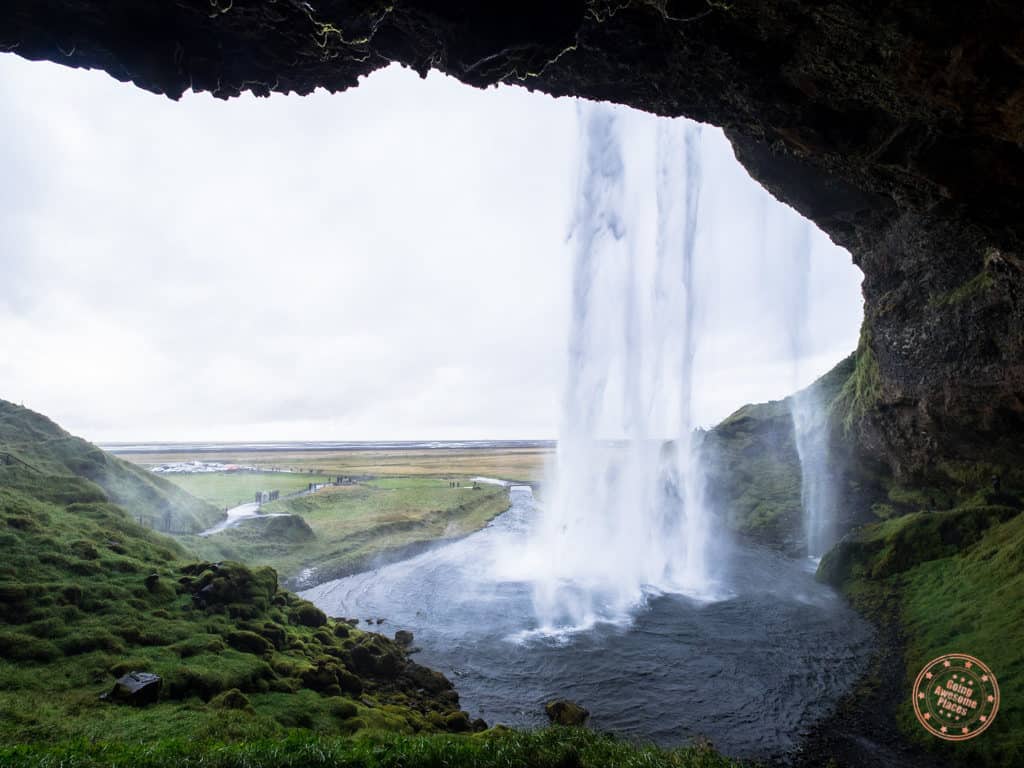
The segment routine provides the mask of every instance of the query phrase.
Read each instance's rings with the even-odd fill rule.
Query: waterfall
[[[809,558],[818,559],[835,543],[835,484],[831,472],[828,414],[817,389],[812,385],[791,394],[789,402],[801,472],[801,502],[806,547]],[[808,338],[809,334],[810,300],[809,276],[811,268],[811,224],[802,222],[792,249],[792,295],[783,299],[786,303],[794,387],[796,391],[801,377],[801,364],[810,354]]]
[[[527,554],[538,623],[545,628],[587,627],[598,621],[624,620],[651,590],[698,593],[707,588],[705,553],[709,523],[702,501],[701,473],[693,448],[692,397],[696,344],[694,266],[699,251],[700,126],[683,120],[659,120],[655,137],[645,133],[639,140],[628,132],[629,112],[620,108],[581,102],[579,106],[582,152],[572,237],[574,256],[567,374],[555,468]],[[655,163],[628,162],[627,151],[653,152]],[[654,193],[654,222],[643,222],[651,207],[642,203]]]

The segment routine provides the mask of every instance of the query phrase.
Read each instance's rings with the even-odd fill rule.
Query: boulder
[[[411,646],[414,640],[414,635],[411,631],[403,630],[398,630],[394,636],[395,642],[402,646],[406,647]]]
[[[153,673],[132,671],[118,678],[112,690],[100,697],[105,700],[117,703],[123,703],[135,706],[143,706],[158,702],[163,682],[161,677]]]
[[[441,673],[414,662],[408,662],[403,671],[403,675],[413,687],[423,689],[431,694],[439,694],[452,688],[452,683]]]
[[[545,706],[545,711],[550,721],[554,724],[566,726],[582,726],[589,717],[589,711],[576,703],[565,699],[549,701]]]

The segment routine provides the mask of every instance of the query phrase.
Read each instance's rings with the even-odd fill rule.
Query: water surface
[[[673,747],[701,735],[729,755],[761,758],[788,750],[854,682],[870,649],[870,628],[829,588],[816,583],[805,565],[756,548],[736,548],[717,565],[726,597],[709,603],[678,595],[651,595],[626,623],[597,625],[583,632],[545,633],[538,630],[529,582],[502,580],[498,563],[521,547],[538,511],[528,488],[512,488],[512,508],[480,532],[402,562],[323,584],[302,594],[333,616],[386,619],[380,630],[410,629],[415,633],[418,661],[446,673],[456,686],[464,709],[493,723],[523,726],[544,725],[543,702],[555,697],[571,698],[590,709],[592,727]]]

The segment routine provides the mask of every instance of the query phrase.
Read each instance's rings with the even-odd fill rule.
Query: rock
[[[488,726],[486,721],[481,718],[475,718],[471,723],[471,729],[475,732],[479,732],[487,730]]]
[[[865,328],[860,395],[850,421],[853,437],[901,477],[934,471],[944,459],[984,460],[1004,452],[1006,466],[1019,466],[1024,425],[1024,292],[1020,291],[1024,237],[1022,137],[1020,10],[1015,3],[869,3],[834,0],[825,14],[813,1],[456,4],[409,0],[399,3],[332,3],[328,25],[302,2],[247,4],[246,12],[195,13],[195,3],[136,3],[130,24],[121,23],[117,4],[53,0],[42,14],[33,0],[7,0],[3,42],[15,55],[108,71],[119,79],[176,98],[190,88],[227,98],[248,90],[265,97],[272,89],[303,94],[354,87],[363,76],[395,59],[425,75],[431,66],[478,88],[527,76],[529,88],[553,95],[615,101],[660,115],[687,117],[722,126],[740,162],[775,196],[818,224],[864,270]]]
[[[403,675],[412,686],[423,689],[431,694],[437,694],[452,689],[452,683],[441,673],[414,662],[408,662],[403,671]]]
[[[146,577],[144,582],[147,590],[152,594],[156,591],[159,584],[160,575],[156,573],[152,573]]]
[[[290,612],[290,618],[294,623],[309,627],[317,627],[324,626],[328,622],[326,614],[311,603],[307,601],[302,601]]]
[[[100,698],[112,702],[129,704],[135,706],[144,706],[158,702],[163,682],[161,677],[153,673],[132,671],[117,679],[112,690]]]
[[[403,630],[398,630],[394,636],[395,642],[404,647],[411,646],[414,640],[414,635],[411,631]]]
[[[446,716],[444,720],[445,726],[448,731],[459,733],[471,730],[471,725],[468,714],[463,711],[457,711]]]
[[[582,726],[589,717],[589,711],[576,703],[568,700],[560,699],[547,702],[545,706],[545,711],[550,721],[554,724],[566,726]]]

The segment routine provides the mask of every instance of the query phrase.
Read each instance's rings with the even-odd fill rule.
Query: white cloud
[[[220,101],[191,93],[176,104],[98,74],[0,55],[0,285],[0,397],[24,402],[90,439],[328,439],[553,437],[557,427],[568,297],[569,230],[578,146],[574,104],[513,88],[474,90],[434,73],[424,81],[397,66],[382,70],[346,94]],[[709,280],[719,298],[704,346],[717,350],[699,391],[700,419],[709,424],[745,401],[784,395],[793,382],[778,359],[778,327],[762,321],[771,311],[771,276],[785,280],[784,269],[751,274],[752,244],[735,224],[723,247],[744,251]],[[846,255],[818,236],[811,278],[816,296],[813,372],[819,373],[854,347],[860,314],[858,276]],[[724,158],[708,176],[725,202],[739,195],[767,197],[733,160],[721,134],[706,131]]]

